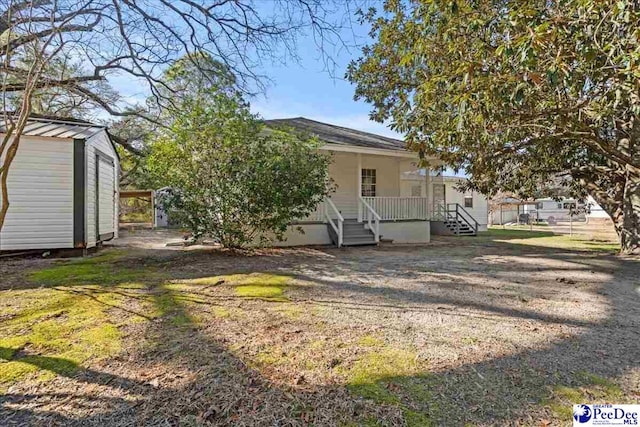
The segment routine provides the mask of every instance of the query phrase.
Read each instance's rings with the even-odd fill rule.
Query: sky
[[[368,117],[370,106],[363,102],[353,100],[355,87],[343,78],[349,61],[359,58],[360,48],[349,48],[331,49],[330,56],[336,65],[327,70],[323,58],[310,34],[297,39],[297,48],[298,60],[287,60],[286,64],[263,63],[257,71],[269,77],[265,92],[249,99],[252,111],[267,119],[296,117],[300,116],[319,121],[402,139],[401,135],[391,130],[385,125],[371,121]],[[132,102],[145,100],[146,94],[141,92],[141,85],[137,84],[128,77],[116,77],[108,80],[118,91]],[[368,36],[368,27],[359,24],[353,20],[352,27],[342,31],[341,35],[347,44],[360,45],[370,40]]]

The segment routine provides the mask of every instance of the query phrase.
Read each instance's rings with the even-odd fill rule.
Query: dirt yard
[[[493,230],[478,237],[440,238],[426,246],[385,246],[377,248],[265,250],[243,255],[207,248],[165,248],[160,242],[166,235],[147,245],[130,236],[129,246],[108,249],[95,256],[79,260],[2,260],[0,266],[0,425],[98,425],[102,426],[233,425],[245,426],[336,425],[426,426],[431,425],[570,425],[572,403],[638,403],[640,395],[640,261],[615,255],[615,244],[536,232]]]

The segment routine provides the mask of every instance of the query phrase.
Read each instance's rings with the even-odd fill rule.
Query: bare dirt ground
[[[640,402],[640,261],[601,251],[537,246],[534,236],[517,231],[467,238],[436,238],[431,245],[336,249],[271,249],[242,255],[210,248],[165,248],[161,242],[176,236],[156,235],[157,240],[129,236],[119,241],[129,247],[106,250],[104,264],[112,278],[89,276],[91,269],[76,277],[71,269],[62,282],[52,269],[42,276],[30,276],[33,271],[70,265],[52,260],[1,261],[0,324],[15,318],[18,296],[44,289],[90,299],[105,306],[106,320],[118,328],[119,348],[107,357],[88,358],[73,369],[61,369],[56,358],[24,343],[5,363],[24,362],[54,374],[45,378],[35,373],[8,382],[0,390],[0,425],[268,425],[570,425],[572,403]]]

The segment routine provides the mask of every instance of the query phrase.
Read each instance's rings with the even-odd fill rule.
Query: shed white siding
[[[68,139],[41,138],[23,136],[16,156],[9,172],[8,183],[8,192],[10,205],[3,229],[0,233],[0,250],[46,249],[67,248],[73,247],[73,141]]]
[[[86,147],[86,169],[87,173],[86,186],[86,233],[87,247],[96,246],[97,234],[113,233],[117,238],[118,218],[118,210],[117,206],[118,196],[118,173],[119,167],[117,155],[105,131],[101,131],[87,140]],[[97,164],[96,156],[99,151],[113,159],[114,163],[110,174],[105,161],[99,171],[101,179],[99,183],[101,188],[98,193],[100,197],[100,206],[98,211],[100,218],[100,225],[96,230],[96,168]],[[113,184],[108,186],[109,181]]]

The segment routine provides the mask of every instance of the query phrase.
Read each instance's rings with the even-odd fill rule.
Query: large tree
[[[318,140],[301,137],[282,130],[266,129],[260,119],[251,113],[239,93],[214,89],[194,92],[183,98],[181,108],[162,115],[171,124],[151,141],[145,167],[147,177],[153,181],[155,188],[169,187],[158,200],[169,213],[171,219],[191,231],[194,239],[209,237],[226,247],[238,248],[275,238],[281,240],[293,220],[308,216],[331,190],[331,182],[328,174],[329,156],[320,152]]]
[[[0,76],[3,106],[2,139],[0,143],[0,231],[10,202],[6,178],[20,146],[20,138],[29,116],[35,109],[52,107],[38,102],[42,100],[79,102],[86,106],[90,103],[115,116],[132,116],[145,114],[140,108],[127,108],[109,91],[100,90],[104,81],[114,75],[128,78],[150,93],[157,104],[171,104],[173,97],[163,78],[166,67],[178,58],[186,56],[195,68],[204,68],[208,62],[198,61],[195,53],[205,53],[236,75],[235,85],[246,92],[261,91],[267,78],[257,71],[264,61],[277,61],[295,58],[297,36],[312,33],[320,49],[341,43],[340,30],[346,19],[337,10],[349,11],[341,0],[274,0],[267,3],[253,0],[159,0],[155,1],[125,0],[0,0]],[[162,126],[151,114],[144,116]]]
[[[371,10],[363,15],[363,20],[371,23],[374,42],[364,48],[362,58],[350,64],[347,76],[356,86],[356,98],[363,98],[373,105],[372,117],[379,121],[389,121],[394,129],[406,133],[409,146],[424,153],[437,155],[453,168],[464,167],[471,176],[471,186],[485,192],[510,191],[526,198],[561,175],[565,177],[564,182],[575,195],[591,194],[612,217],[624,252],[640,252],[640,145],[638,116],[640,109],[640,8],[639,2],[583,0],[543,1],[387,0],[381,13]]]

